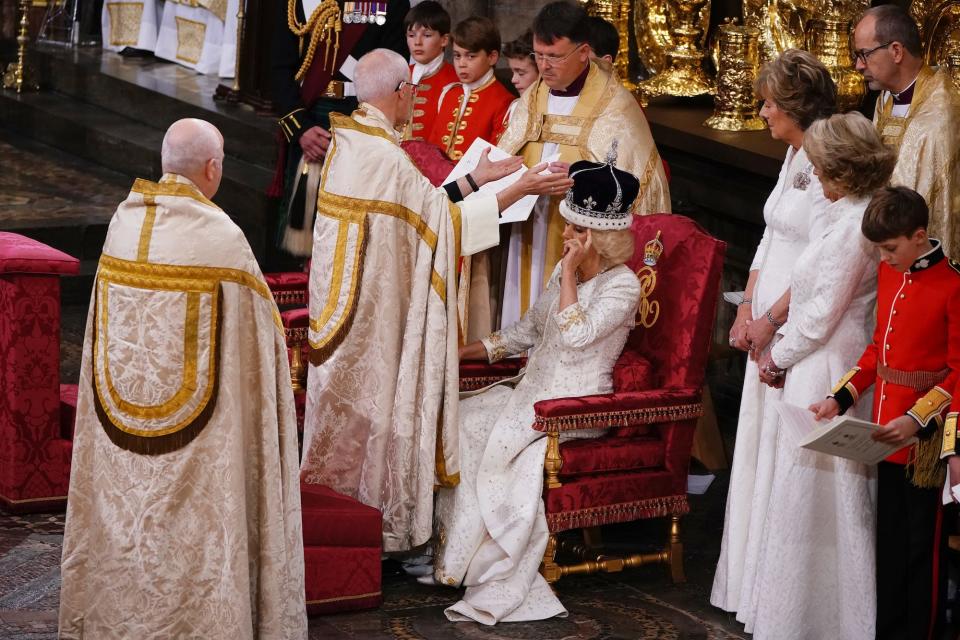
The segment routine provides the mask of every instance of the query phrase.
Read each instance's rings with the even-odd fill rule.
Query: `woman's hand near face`
[[[576,237],[564,240],[562,263],[562,271],[566,274],[574,274],[576,270],[584,261],[587,258],[592,247],[592,237],[591,230],[587,228],[585,241],[581,241],[580,238]]]

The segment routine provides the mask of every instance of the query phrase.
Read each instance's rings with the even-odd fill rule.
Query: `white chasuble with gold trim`
[[[303,544],[297,462],[297,430],[285,343],[276,307],[242,231],[187,179],[168,173],[159,184],[138,179],[112,219],[95,281],[84,343],[63,554],[59,623],[61,638],[306,638]]]
[[[635,97],[624,88],[608,64],[591,62],[585,85],[571,107],[570,98],[550,96],[550,89],[542,79],[530,86],[521,97],[498,146],[509,153],[523,155],[526,166],[534,166],[555,151],[559,151],[561,161],[571,163],[581,160],[603,162],[614,141],[618,142],[617,167],[636,176],[642,183],[634,212],[638,214],[671,212],[669,188],[662,163],[645,117]],[[501,301],[500,327],[512,325],[532,306],[545,287],[554,266],[562,256],[562,233],[564,222],[558,208],[561,197],[542,196],[527,222],[512,225],[503,286],[498,297]]]
[[[221,77],[234,77],[236,61],[237,14],[240,0],[165,0],[158,33],[155,53],[157,57],[172,61],[205,74],[216,74]]]
[[[911,103],[906,117],[896,117],[892,112],[892,98],[887,92],[878,97],[874,120],[885,144],[892,145],[898,152],[898,159],[890,183],[911,188],[923,196],[928,206],[930,216],[928,230],[929,235],[942,241],[945,253],[954,259],[960,255],[960,136],[960,95],[946,70],[935,71],[925,66],[917,78]]]
[[[380,110],[366,103],[352,117],[331,114],[332,142],[324,165],[318,197],[310,282],[310,361],[301,472],[304,482],[323,484],[383,511],[384,551],[404,551],[427,542],[431,537],[434,487],[458,482],[459,452],[457,425],[458,381],[456,282],[458,258],[493,246],[499,240],[497,206],[493,197],[453,206],[443,189],[433,187],[398,144],[399,136]]]

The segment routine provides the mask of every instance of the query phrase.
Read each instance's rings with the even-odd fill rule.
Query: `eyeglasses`
[[[398,92],[402,91],[404,85],[408,85],[412,88],[413,92],[417,92],[422,85],[404,80],[398,84],[398,85],[395,91]]]
[[[863,50],[855,50],[853,53],[854,62],[859,61],[867,65],[867,59],[870,55],[879,50],[887,47],[895,41],[889,41],[874,48]]]
[[[542,54],[535,51],[532,56],[536,62],[544,64],[548,66],[555,66],[561,64],[565,61],[582,47],[588,43],[581,43],[565,55],[562,56],[558,56],[550,54]]]

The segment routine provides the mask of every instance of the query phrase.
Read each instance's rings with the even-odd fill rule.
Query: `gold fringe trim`
[[[921,440],[915,445],[913,459],[906,467],[906,472],[912,484],[918,488],[937,489],[942,488],[946,477],[947,463],[940,457],[943,434],[943,426],[941,425],[933,435],[925,440]]]
[[[211,392],[206,402],[199,407],[195,417],[175,431],[156,436],[137,435],[128,431],[104,406],[99,388],[95,387],[94,400],[95,410],[102,428],[113,444],[122,449],[143,455],[160,455],[179,450],[194,440],[205,427],[215,408],[218,395],[220,362],[219,345],[213,352],[213,374],[210,381]],[[213,328],[215,333],[213,344],[220,345],[221,323],[217,322]],[[221,295],[215,295],[212,303],[216,305],[215,314],[219,319],[221,311],[220,305]],[[96,306],[94,311],[96,323]]]
[[[533,428],[539,431],[550,432],[559,432],[572,430],[626,427],[699,418],[703,413],[703,404],[698,402],[690,404],[585,414],[569,415],[550,417],[536,416]]]

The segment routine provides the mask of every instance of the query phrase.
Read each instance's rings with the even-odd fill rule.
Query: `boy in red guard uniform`
[[[498,30],[492,21],[484,17],[470,17],[456,25],[453,31],[454,66],[458,77],[458,82],[446,88],[441,96],[438,113],[428,140],[441,147],[449,158],[458,161],[477,137],[495,144],[503,130],[504,117],[514,97],[493,75],[500,54],[501,40]]]
[[[877,640],[938,638],[941,617],[938,605],[944,593],[946,578],[943,550],[941,491],[944,481],[944,465],[940,463],[943,425],[960,375],[960,265],[945,256],[939,241],[927,238],[928,208],[921,195],[905,187],[887,187],[878,192],[867,207],[862,221],[862,233],[879,249],[881,262],[878,273],[877,323],[873,339],[854,368],[841,379],[827,399],[809,407],[821,420],[847,411],[874,383],[873,419],[882,426],[873,439],[897,446],[917,435],[919,444],[901,448],[878,465],[877,532],[876,556],[877,570]]]
[[[409,9],[404,21],[407,45],[415,64],[410,65],[412,83],[418,86],[414,101],[412,116],[404,132],[404,139],[423,140],[429,135],[436,118],[441,93],[446,86],[457,81],[457,73],[452,65],[444,61],[444,54],[450,38],[451,19],[446,10],[435,0],[426,0]]]

